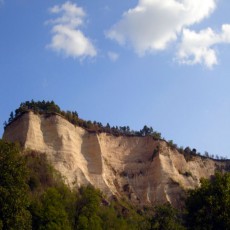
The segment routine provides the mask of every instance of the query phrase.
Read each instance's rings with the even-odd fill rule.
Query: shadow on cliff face
[[[46,145],[52,147],[52,149],[58,152],[62,148],[63,144],[63,140],[62,139],[63,137],[59,135],[57,123],[56,118],[55,116],[44,117],[44,122],[41,122],[40,127],[41,131],[43,135],[43,139]]]
[[[86,133],[83,137],[83,141],[81,147],[81,152],[85,159],[87,163],[88,171],[91,175],[92,174],[102,175],[102,155],[100,145],[98,139],[97,134],[92,134]]]

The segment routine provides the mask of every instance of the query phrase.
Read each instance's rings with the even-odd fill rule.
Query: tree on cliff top
[[[19,116],[22,113],[26,111],[31,110],[35,112],[36,113],[48,112],[52,112],[61,113],[61,110],[59,106],[52,101],[39,101],[35,102],[34,100],[30,100],[32,101],[27,101],[23,103],[21,103],[19,108],[15,110],[15,117]]]

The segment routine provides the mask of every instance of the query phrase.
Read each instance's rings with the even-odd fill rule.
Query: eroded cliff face
[[[73,188],[83,185],[91,184],[103,191],[108,196],[114,195],[118,197],[126,196],[132,203],[144,205],[162,203],[168,201],[174,206],[179,206],[184,190],[199,186],[201,177],[207,178],[214,174],[217,166],[222,163],[211,160],[197,157],[187,162],[182,154],[176,150],[172,150],[165,141],[155,140],[151,137],[130,137],[122,136],[118,137],[104,133],[98,134],[94,133],[90,133],[80,127],[76,127],[60,116],[58,115],[36,115],[32,112],[28,112],[21,116],[7,127],[3,136],[3,139],[14,142],[19,141],[26,148],[46,153],[48,158],[51,163],[64,177],[69,186]]]

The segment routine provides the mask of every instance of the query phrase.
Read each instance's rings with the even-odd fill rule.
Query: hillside
[[[99,188],[102,192],[108,196],[125,197],[134,204],[141,205],[153,205],[169,201],[174,207],[179,207],[184,196],[184,191],[200,185],[200,181],[201,177],[208,178],[213,175],[217,169],[228,169],[228,161],[219,161],[199,156],[193,155],[189,158],[179,152],[176,148],[172,148],[166,141],[149,136],[116,136],[108,133],[100,132],[91,132],[73,124],[66,120],[63,116],[53,113],[35,113],[31,111],[23,112],[23,113],[6,126],[3,139],[13,142],[20,142],[23,147],[41,152],[47,154],[48,159],[51,163],[65,178],[66,183],[73,188],[89,184]]]

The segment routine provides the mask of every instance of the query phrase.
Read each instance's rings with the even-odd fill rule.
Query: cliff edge
[[[142,137],[115,136],[105,133],[91,133],[79,127],[75,126],[58,114],[44,114],[40,115],[29,112],[23,114],[6,127],[3,137],[5,140],[13,142],[20,142],[25,149],[30,149],[45,153],[51,163],[64,177],[67,184],[72,188],[84,185],[91,184],[102,191],[109,196],[126,197],[135,204],[146,205],[163,203],[169,201],[172,205],[176,207],[180,206],[184,191],[199,186],[201,177],[208,178],[215,173],[216,168],[225,167],[225,162],[217,161],[211,159],[198,156],[194,157],[188,161],[176,149],[172,149],[165,140],[157,140],[150,136]]]

